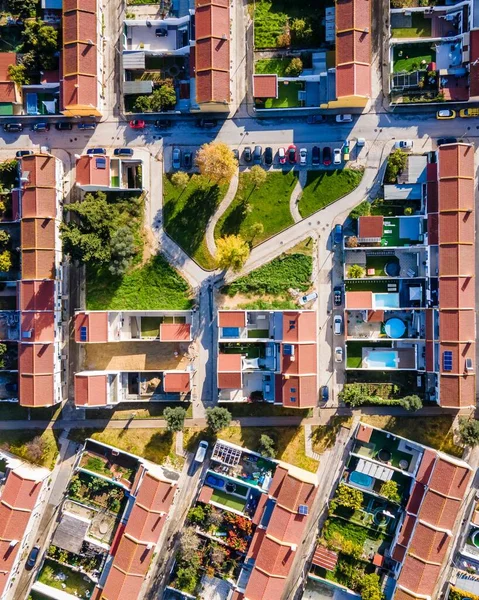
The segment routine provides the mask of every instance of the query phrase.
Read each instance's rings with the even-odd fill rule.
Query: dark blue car
[[[342,225],[338,224],[334,226],[333,235],[333,243],[336,245],[341,244],[343,239],[343,230]]]

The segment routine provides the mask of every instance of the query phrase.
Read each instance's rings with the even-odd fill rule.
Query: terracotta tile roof
[[[75,374],[74,387],[74,397],[76,406],[106,406],[108,403],[108,379],[107,375],[87,375]]]
[[[260,550],[263,542],[266,535],[266,529],[257,527],[255,531],[251,542],[248,548],[246,556],[246,560],[249,561],[249,559],[256,560]]]
[[[35,374],[40,375],[44,374],[53,375],[54,348],[54,344],[50,343],[44,344],[35,344],[19,343],[19,372],[27,374]]]
[[[441,564],[444,559],[450,541],[450,537],[447,533],[438,531],[419,521],[416,527],[415,534],[409,548],[410,553],[430,563]]]
[[[228,354],[218,353],[218,372],[240,372],[242,367],[242,359],[241,354]]]
[[[230,93],[229,89],[230,81],[230,74],[225,72],[211,70],[207,71],[197,72],[196,79],[196,87],[197,91],[196,95],[198,103],[203,103],[214,102],[226,105],[230,103]]]
[[[98,59],[96,46],[80,42],[78,43],[69,45],[64,47],[63,52],[63,66],[65,76],[77,74],[78,65],[81,65],[81,73],[85,74],[96,75],[97,69],[97,59]],[[96,18],[92,14],[92,21]]]
[[[97,107],[98,82],[96,76],[80,74],[78,75],[70,75],[64,77],[61,89],[62,104],[65,111],[70,107],[81,109],[85,109],[80,116],[88,116],[90,113],[94,115]]]
[[[12,52],[0,52],[0,82],[10,82],[10,77],[8,71],[8,66],[16,64],[16,53]]]
[[[384,216],[363,216],[358,218],[358,237],[362,239],[375,238],[381,238],[383,234],[383,230]]]
[[[449,244],[449,245],[439,245],[439,277],[474,277],[475,259],[475,250],[474,245],[465,245]],[[441,295],[441,286],[438,291]]]
[[[246,326],[246,311],[218,311],[218,326],[222,328],[227,327],[239,327],[241,328]]]
[[[19,402],[21,406],[36,407],[44,407],[51,406],[55,403],[54,390],[54,378],[53,374],[31,374],[20,372],[19,379]]]
[[[276,598],[281,598],[286,582],[286,578],[272,577],[256,568],[254,568],[247,584],[244,594],[245,600],[270,600]]]
[[[305,482],[289,474],[287,470],[279,465],[275,472],[269,493],[277,499],[277,504],[286,508],[292,511],[297,511],[300,505],[307,505],[310,509],[316,495],[316,488],[313,484]]]
[[[413,515],[417,515],[423,499],[425,492],[425,486],[422,484],[416,481],[414,485],[413,489],[408,501],[406,509],[408,513],[410,513]]]
[[[141,539],[142,541],[156,544],[166,521],[166,514],[156,512],[152,512],[136,504],[128,520],[125,531],[126,534],[130,533],[136,539]]]
[[[393,549],[391,554],[392,558],[398,562],[402,563],[405,557],[407,549],[406,547],[399,544],[396,544]],[[395,600],[397,597],[397,595],[395,595]]]
[[[26,176],[28,171],[28,182],[23,186],[26,188],[32,187],[51,188],[57,188],[56,173],[56,163],[57,159],[53,156],[49,155],[42,155],[36,154],[22,157],[20,166],[23,176]],[[47,215],[38,215],[42,217]]]
[[[282,373],[290,375],[315,375],[317,371],[317,345],[314,343],[309,344],[298,344],[294,346],[294,356],[284,352],[285,344],[281,344],[282,358]]]
[[[55,340],[55,321],[53,312],[21,312],[21,341],[33,343],[31,342],[53,343]]]
[[[426,486],[427,486],[431,477],[437,457],[437,453],[431,449],[425,448],[416,476],[416,481]]]
[[[124,572],[117,568],[114,563],[108,575],[105,586],[100,596],[102,600],[119,600],[125,598],[138,598],[143,584],[145,574],[132,574]],[[138,552],[142,552],[145,546],[138,546]],[[147,555],[151,561],[151,552],[146,551]],[[125,538],[122,538],[122,543]],[[147,570],[149,565],[148,562]]]
[[[439,212],[443,214],[447,211],[454,210],[460,210],[464,211],[468,210],[472,210],[470,199],[474,193],[474,179],[456,178],[451,178],[449,179],[440,179],[438,192],[439,194]]]
[[[77,160],[76,169],[76,181],[79,186],[85,185],[103,187],[110,187],[110,159],[108,156],[102,157],[87,155],[83,155]],[[100,158],[102,168],[98,168],[98,160]]]
[[[433,491],[429,490],[425,496],[421,508],[421,518],[435,527],[447,530],[452,530],[453,526],[460,507],[460,501],[448,498]]]
[[[317,405],[318,399],[318,388],[316,375],[303,375],[301,376],[290,376],[282,378],[282,398],[283,406],[300,408],[313,407]],[[292,398],[296,398],[293,402]]]
[[[164,373],[163,388],[166,393],[186,393],[190,392],[191,388],[191,374],[187,372],[175,372],[169,371]]]
[[[292,566],[295,554],[296,548],[292,547],[288,544],[283,545],[269,536],[269,526],[268,532],[263,541],[255,563],[255,568],[263,572],[276,577],[287,577]],[[247,591],[245,597],[249,597]]]
[[[53,280],[35,281],[25,281],[21,280],[19,284],[20,310],[25,311],[54,311],[54,302],[55,284]]]
[[[218,373],[217,380],[217,385],[219,389],[242,389],[243,385],[242,380],[242,376],[241,372],[237,372],[233,373]]]
[[[428,564],[415,557],[408,554],[405,559],[398,582],[398,586],[402,586],[413,593],[424,595],[426,597],[431,596],[434,590],[442,568],[441,565]]]
[[[82,312],[76,313],[74,319],[75,341],[78,342],[82,342],[81,336],[82,328],[86,328],[84,331],[86,335],[86,342],[99,343],[104,343],[108,342],[108,326],[109,320],[107,311],[102,311],[100,312]]]
[[[30,249],[45,250],[54,250],[56,247],[56,242],[57,226],[54,219],[44,218],[23,218],[21,222],[21,238],[22,248],[26,250]]]
[[[2,491],[1,503],[16,509],[28,510],[32,510],[35,505],[42,486],[41,482],[35,479],[28,479],[20,475],[14,470],[9,473],[4,487]]]
[[[454,376],[441,375],[439,380],[440,386],[441,402],[441,406],[454,408],[475,406],[475,377],[471,375]]]
[[[261,521],[266,503],[268,502],[268,495],[264,493],[261,493],[254,514],[252,518],[252,522],[256,525],[258,525]]]
[[[22,211],[22,217],[26,218],[37,217],[43,217],[56,218],[58,213],[57,200],[57,191],[53,188],[26,188],[22,193],[21,199]]]
[[[253,98],[278,98],[278,80],[277,75],[259,74],[253,75]]]
[[[435,491],[452,498],[462,499],[464,496],[471,478],[471,470],[463,466],[459,466],[440,457],[436,464],[431,478],[429,484],[429,489]]]
[[[356,435],[356,439],[361,442],[368,443],[374,430],[373,429],[373,428],[369,426],[362,423],[360,423],[357,430]]]
[[[469,243],[470,244],[474,244],[474,214],[471,212],[446,212],[439,215],[439,244]]]
[[[474,363],[475,355],[475,344],[471,342],[460,344],[461,343],[440,342],[439,355],[440,360],[439,369],[441,374],[448,375],[466,375],[472,378],[474,376],[466,371],[466,361],[469,357]],[[451,352],[450,356],[452,361],[452,365],[450,370],[444,370],[444,352]]]
[[[278,505],[273,512],[267,528],[268,535],[269,535],[279,541],[286,541],[290,544],[299,544],[302,538],[305,524],[305,517],[295,512],[292,512]]]
[[[353,29],[361,30],[370,27],[369,1],[363,0],[362,2],[350,0],[337,0],[336,4],[337,8],[336,13],[336,26],[338,31]]]
[[[474,286],[474,278],[468,277],[441,277],[440,282],[439,296],[441,309],[470,309],[474,310],[475,293]]]
[[[55,273],[55,264],[56,254],[55,250],[42,250],[33,249],[29,250],[22,250],[22,279],[50,279],[54,277]]]
[[[368,291],[357,291],[353,292],[348,290],[345,294],[345,305],[347,309],[371,309],[373,308],[372,304],[373,302],[372,292]]]
[[[468,144],[459,143],[457,144],[448,144],[439,148],[439,159],[438,163],[439,179],[440,183],[443,179],[460,177],[470,178],[474,178],[474,147]]]
[[[407,547],[410,541],[415,527],[418,519],[414,516],[407,513],[404,520],[398,535],[397,544]]]
[[[86,46],[95,49],[95,45],[97,41],[97,29],[96,16],[95,12],[90,12],[81,10],[64,11],[63,18],[63,36],[64,52],[70,45],[70,50],[76,47],[79,49],[82,43]],[[64,59],[64,75],[77,72],[76,67],[70,71],[65,69],[65,56]],[[83,65],[78,56],[76,60],[80,68],[80,72],[90,72],[87,70],[83,71]],[[93,44],[88,44],[88,40],[92,40]],[[87,59],[87,67],[91,59]],[[97,74],[95,69],[91,74]]]
[[[191,340],[191,325],[186,323],[181,324],[167,323],[162,323],[160,326],[160,341],[187,341]]]
[[[283,313],[283,342],[291,343],[294,342],[316,342],[316,334],[317,326],[316,311],[302,311],[286,312]]]
[[[201,5],[197,4],[195,16],[196,18],[196,39],[200,40],[204,38],[221,38],[225,35],[229,38],[229,29],[230,29],[228,5],[220,5],[213,1],[207,3],[205,2]]]
[[[460,342],[466,340],[474,341],[475,323],[475,315],[473,310],[440,310],[439,315],[439,329],[442,342]]]
[[[198,497],[198,501],[207,504],[209,503],[213,494],[214,490],[210,487],[206,485],[204,485],[201,489],[200,493]]]
[[[335,569],[338,559],[338,554],[335,552],[327,549],[320,545],[318,545],[315,551],[313,556],[312,563],[317,566],[325,569],[331,571]]]

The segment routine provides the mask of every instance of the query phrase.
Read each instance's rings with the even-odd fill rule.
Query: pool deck
[[[362,349],[362,368],[368,368],[372,370],[391,369],[405,369],[414,370],[417,368],[416,361],[416,356],[413,348],[389,348],[381,347],[375,348],[367,347]],[[371,356],[371,360],[375,360],[374,355],[379,353],[380,357],[384,353],[394,353],[396,357],[395,365],[389,365],[389,364],[369,366],[368,361],[369,356]],[[380,361],[382,359],[378,357]]]

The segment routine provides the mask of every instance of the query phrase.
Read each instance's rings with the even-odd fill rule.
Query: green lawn
[[[228,185],[221,185],[211,184],[206,177],[198,175],[192,175],[188,186],[183,190],[174,186],[168,176],[163,178],[164,188],[164,223],[166,232],[180,245],[185,252],[204,268],[209,269],[214,269],[216,265],[214,258],[210,254],[206,246],[205,235],[207,223],[216,210],[228,189]]]
[[[300,198],[298,207],[301,215],[304,218],[345,196],[355,189],[359,184],[363,175],[363,171],[350,169],[337,169],[328,171],[330,170],[309,171],[307,175],[307,183]]]
[[[223,491],[215,489],[212,495],[211,500],[218,503],[222,505],[236,510],[241,512],[244,510],[246,502],[240,498]]]
[[[87,267],[87,310],[185,310],[190,309],[192,304],[189,286],[177,271],[173,269],[161,255],[157,255],[142,267],[134,269],[121,277],[112,275],[107,268],[96,269]]]
[[[286,76],[286,69],[292,60],[288,58],[273,58],[271,59],[262,59],[258,60],[255,64],[255,74],[276,74],[281,77]]]
[[[304,82],[278,82],[278,98],[267,98],[264,103],[264,108],[268,109],[275,108],[293,108],[301,106],[301,102],[298,97],[298,92],[304,90]]]
[[[238,192],[234,200],[228,209],[218,222],[215,231],[215,237],[219,238],[225,235],[240,234],[254,246],[294,223],[289,208],[289,200],[292,192],[297,182],[297,175],[292,171],[268,173],[264,184],[256,188],[249,183],[249,176],[247,172],[241,173]],[[253,238],[250,231],[254,223],[262,223],[264,229],[263,233]]]
[[[402,44],[394,46],[394,72],[400,72],[404,71],[409,72],[415,71],[421,68],[426,68],[427,64],[435,60],[436,52],[431,49],[431,44],[425,43],[418,44]],[[426,61],[424,65],[421,65],[422,61]]]
[[[431,37],[431,19],[426,19],[422,13],[412,12],[412,28],[393,28],[391,31],[392,37],[398,38]]]
[[[0,432],[0,447],[28,461],[53,470],[59,452],[59,448],[56,436],[52,430],[6,430]]]
[[[63,591],[72,595],[76,595],[81,598],[86,598],[90,596],[95,586],[95,584],[81,572],[74,571],[65,565],[61,565],[49,559],[46,559],[39,576],[38,580],[46,585]],[[63,580],[55,578],[60,572],[67,577]]]

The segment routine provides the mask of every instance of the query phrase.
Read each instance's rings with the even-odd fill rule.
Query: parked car
[[[312,164],[315,165],[319,165],[320,163],[320,147],[316,146],[314,146],[312,150]]]
[[[278,155],[279,163],[281,164],[285,164],[286,162],[286,153],[284,147],[280,147],[278,150]]]
[[[263,159],[262,156],[262,147],[258,145],[254,147],[253,158],[253,162],[256,164],[262,164]]]
[[[217,126],[218,121],[215,119],[199,119],[198,121],[197,119],[197,124],[199,127],[206,128],[212,128]]]
[[[343,230],[342,225],[338,224],[336,224],[333,231],[333,243],[336,245],[341,244],[343,239]]]
[[[347,139],[344,143],[343,148],[343,159],[345,162],[349,161],[350,157],[350,145],[348,140]]]
[[[270,147],[266,147],[264,155],[264,158],[265,164],[269,166],[272,165],[273,161],[273,149]]]
[[[118,156],[129,157],[133,156],[134,152],[132,148],[115,148],[114,151],[114,156]]]
[[[341,315],[335,315],[334,320],[334,326],[333,330],[335,335],[340,335],[342,334],[343,324],[343,319]]]
[[[245,147],[243,153],[243,157],[246,163],[247,162],[251,162],[252,158],[252,152],[250,147]]]
[[[297,154],[297,149],[295,145],[291,144],[290,146],[289,144],[287,151],[289,163],[294,164],[296,163],[297,159],[296,152]]]
[[[445,138],[439,138],[437,141],[437,146],[439,146],[447,144],[453,144],[458,142],[457,138],[452,137],[449,137]]]
[[[341,363],[343,360],[343,348],[338,346],[338,347],[335,348],[335,362]]]
[[[239,150],[235,148],[231,150],[233,151],[232,152],[234,157],[239,163],[240,156],[239,158]]]
[[[412,150],[413,146],[413,141],[411,140],[401,140],[394,143],[394,149],[399,149],[404,151],[408,150]]]
[[[204,440],[201,440],[199,444],[194,460],[198,463],[203,463],[206,456],[207,448],[208,450],[208,442]]]
[[[49,123],[45,122],[40,122],[32,125],[31,130],[38,133],[42,133],[47,132],[51,129]]]
[[[154,124],[156,128],[162,129],[166,129],[172,126],[172,121],[168,119],[157,119]]]
[[[55,129],[59,131],[69,131],[73,129],[73,124],[69,122],[63,121],[55,123]]]
[[[307,123],[310,124],[318,124],[322,123],[326,121],[326,117],[323,115],[311,115],[307,117]]]
[[[146,122],[143,120],[131,120],[129,123],[129,127],[132,129],[139,130],[144,129],[146,125]]]
[[[5,132],[19,132],[23,131],[23,124],[19,123],[8,123],[4,124],[3,128]]]
[[[101,147],[95,147],[97,148],[92,148],[88,149],[86,153],[89,155],[106,155],[106,149]]]
[[[365,138],[359,137],[361,138],[357,138],[357,144],[356,142],[357,147],[361,147],[365,146],[366,142]]]
[[[455,110],[449,109],[443,109],[436,112],[436,118],[441,120],[446,119],[453,119],[455,118],[457,114]]]
[[[183,158],[183,167],[187,170],[191,169],[192,165],[192,152],[188,151],[184,153]]]
[[[155,33],[156,37],[167,37],[168,35],[168,29],[163,27],[161,28],[156,28]]]
[[[29,570],[33,569],[37,560],[38,556],[40,552],[40,548],[38,546],[34,546],[31,550],[25,564],[26,569]]]
[[[327,402],[329,399],[329,390],[328,386],[324,385],[323,385],[321,389],[321,400],[325,402]]]
[[[311,293],[307,295],[303,295],[303,296],[299,298],[299,303],[300,305],[304,305],[310,302],[315,300],[319,297],[318,296],[317,292],[311,292]]]
[[[330,166],[331,164],[331,149],[329,146],[325,146],[323,150],[323,165],[326,166]]]
[[[181,167],[181,151],[179,148],[175,147],[173,150],[172,157],[172,163],[173,169],[180,169]]]
[[[340,114],[336,115],[336,122],[339,123],[349,123],[353,121],[353,116],[350,114]]]
[[[334,305],[339,307],[342,303],[342,294],[343,296],[342,287],[340,286],[335,286],[334,289]]]
[[[333,164],[336,165],[341,165],[342,161],[342,156],[341,149],[339,148],[335,148],[333,151]]]
[[[301,148],[299,152],[299,159],[300,165],[306,165],[307,163],[307,149],[305,148]]]
[[[87,130],[92,130],[96,129],[96,123],[90,122],[81,122],[77,124],[78,129]]]
[[[15,153],[16,158],[21,158],[25,156],[32,155],[34,154],[33,150],[20,150]]]
[[[459,116],[465,118],[478,117],[479,115],[479,109],[477,108],[467,108],[465,109],[461,109],[459,112]]]

